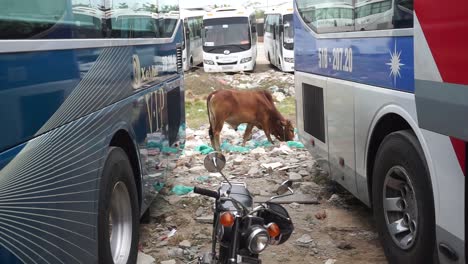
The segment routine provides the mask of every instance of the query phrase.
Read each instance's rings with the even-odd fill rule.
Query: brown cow
[[[289,141],[294,139],[294,128],[290,120],[284,118],[275,107],[271,94],[267,91],[262,90],[252,91],[226,90],[218,90],[210,94],[207,99],[207,104],[208,116],[210,124],[209,133],[212,145],[215,150],[220,150],[220,134],[224,124],[226,122],[236,129],[241,123],[248,123],[243,138],[243,146],[249,140],[254,126],[263,129],[268,140],[273,143],[270,134],[273,134],[279,141]]]

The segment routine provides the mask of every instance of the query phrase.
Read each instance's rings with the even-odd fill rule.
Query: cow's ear
[[[281,120],[280,119],[279,124],[284,127],[285,126],[287,125],[287,120]]]

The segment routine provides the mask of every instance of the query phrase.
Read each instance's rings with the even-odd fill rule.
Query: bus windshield
[[[208,19],[204,21],[204,46],[206,51],[209,51],[211,46],[214,49],[221,46],[233,46],[233,45],[241,47],[246,50],[250,48],[250,38],[248,21],[248,17],[232,17],[228,18],[222,18]]]

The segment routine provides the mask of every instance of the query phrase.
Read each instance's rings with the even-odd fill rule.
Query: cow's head
[[[294,138],[294,128],[290,120],[286,119],[282,120],[279,120],[275,129],[273,129],[274,135],[278,140],[283,141],[292,141]]]

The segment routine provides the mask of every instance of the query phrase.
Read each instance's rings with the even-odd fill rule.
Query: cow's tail
[[[210,139],[212,142],[214,138],[213,127],[215,123],[213,119],[214,117],[211,112],[210,102],[214,94],[215,93],[211,93],[207,98],[207,108],[208,120],[210,125],[209,128],[209,133]]]

